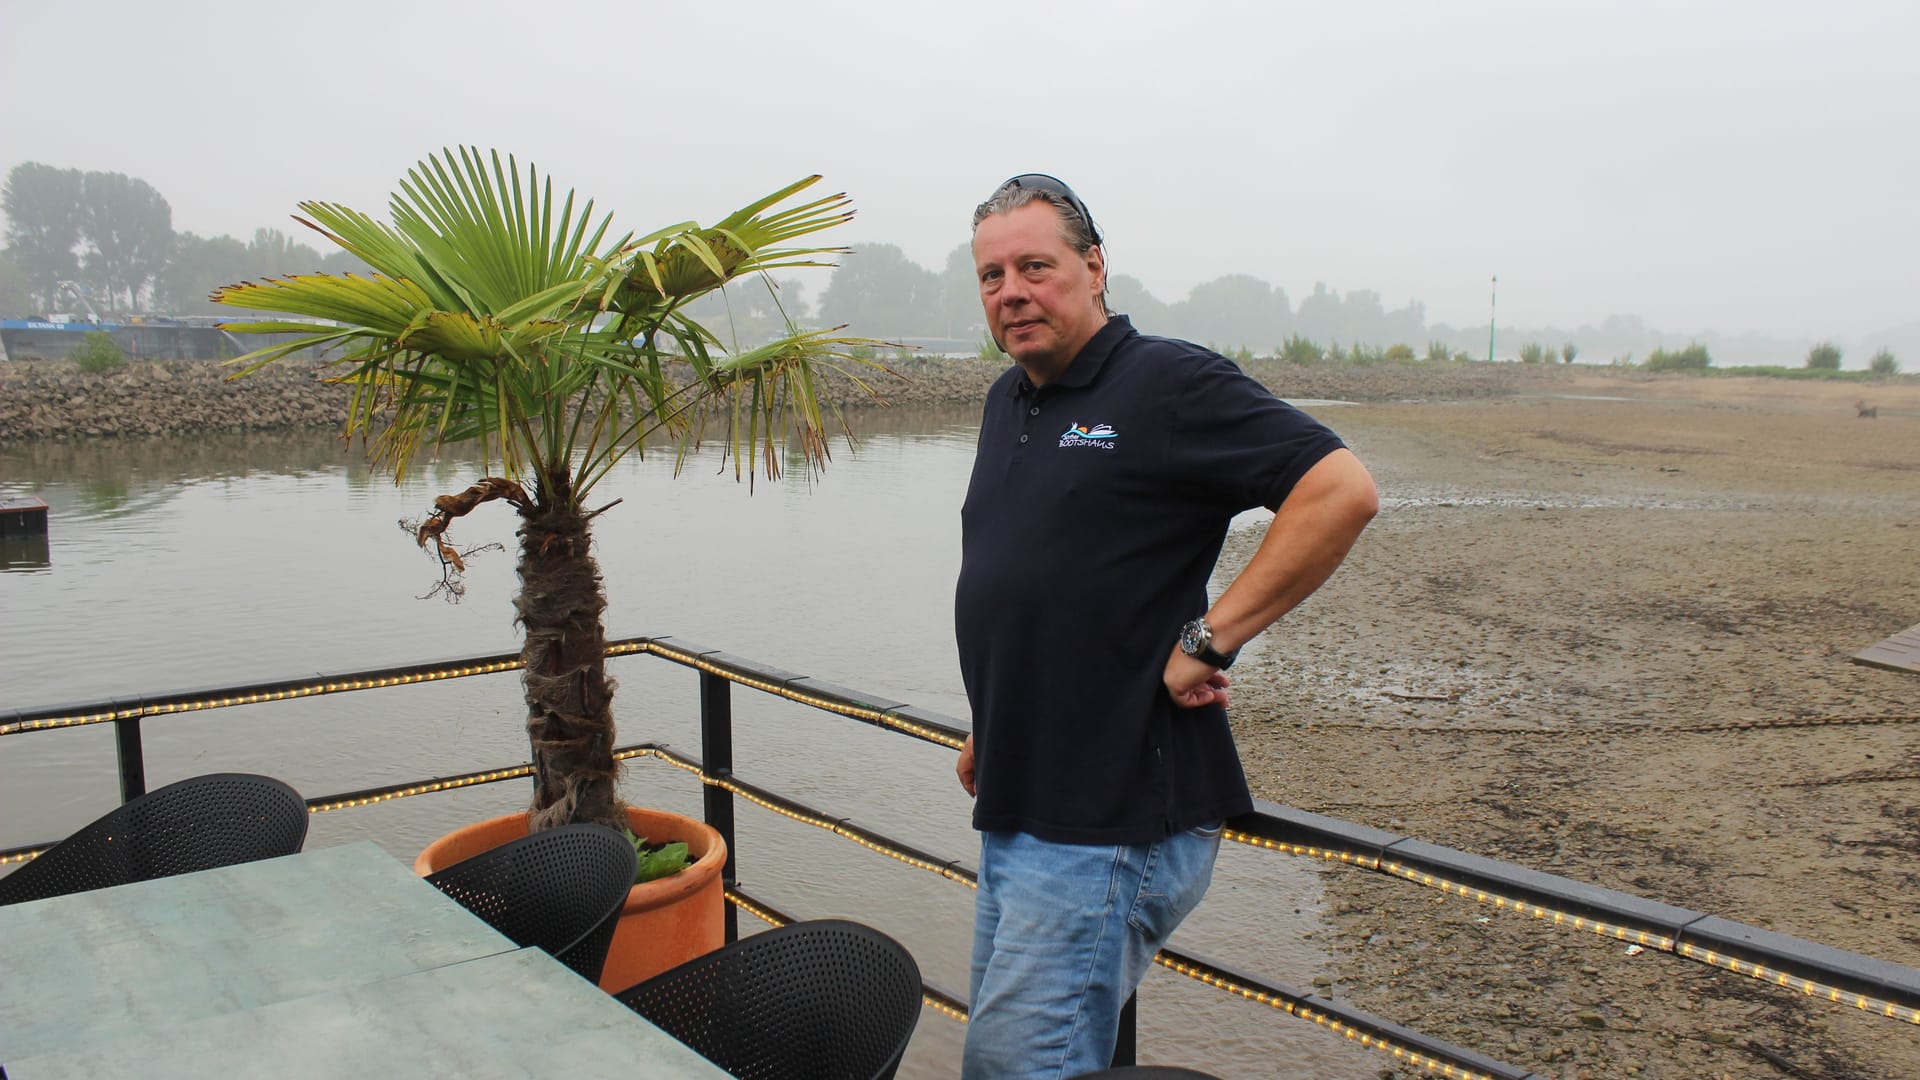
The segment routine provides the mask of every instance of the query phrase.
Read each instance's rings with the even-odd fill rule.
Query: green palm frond
[[[421,256],[417,248],[395,229],[357,210],[331,203],[305,200],[297,206],[307,217],[295,216],[295,220],[320,233],[386,277],[407,281],[423,293],[435,307],[453,307],[461,302],[457,294]]]
[[[792,183],[704,228],[686,221],[636,239],[630,233],[610,241],[611,215],[602,215],[514,157],[462,147],[421,161],[400,184],[390,203],[392,225],[332,202],[302,202],[303,221],[373,267],[373,275],[307,275],[225,286],[213,298],[238,307],[330,321],[328,327],[267,318],[229,328],[297,336],[231,361],[245,373],[315,346],[338,350],[333,379],[353,388],[346,429],[371,436],[371,456],[400,477],[420,450],[451,441],[477,440],[487,469],[496,458],[512,478],[537,491],[542,477],[565,477],[565,498],[576,502],[627,453],[641,451],[657,435],[695,446],[708,422],[724,417],[734,462],[777,474],[781,447],[789,437],[810,465],[825,459],[822,408],[815,382],[820,371],[840,368],[858,342],[809,331],[745,352],[727,353],[712,332],[680,310],[685,301],[744,274],[775,268],[817,266],[838,248],[784,246],[849,218],[844,194],[783,206],[820,177]]]
[[[567,192],[556,216],[551,184],[530,165],[524,188],[516,162],[510,156],[504,167],[498,152],[491,153],[491,171],[476,151],[461,148],[459,170],[449,168],[452,152],[443,152],[448,162],[430,158],[411,171],[391,205],[396,229],[423,253],[428,262],[447,276],[469,306],[498,313],[540,293],[556,283],[580,280],[593,271],[596,252],[611,222],[611,214],[592,225],[593,202],[589,199],[575,219],[573,192]]]
[[[621,311],[644,312],[697,297],[747,273],[778,268],[827,265],[816,257],[845,251],[836,247],[783,249],[773,246],[841,224],[851,218],[850,199],[839,194],[762,216],[764,211],[819,181],[818,175],[806,177],[755,202],[706,229],[688,222],[636,240],[632,272],[624,279],[613,306]]]
[[[311,274],[224,286],[212,295],[217,302],[261,310],[330,319],[370,331],[396,334],[404,330],[421,311],[433,309],[429,297],[410,281],[374,276]]]

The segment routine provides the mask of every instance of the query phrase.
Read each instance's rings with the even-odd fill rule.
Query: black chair
[[[637,857],[631,842],[620,832],[598,824],[573,824],[545,830],[486,851],[432,874],[426,879],[515,943],[542,948],[587,980],[598,982],[623,902],[635,880]]]
[[[920,1014],[922,986],[919,970],[910,953],[890,937],[856,922],[827,919],[793,923],[744,938],[615,994],[616,998],[732,1075],[757,1080],[884,1080],[894,1075]]]
[[[0,906],[297,853],[304,843],[309,817],[305,801],[295,790],[279,780],[254,774],[218,773],[182,780],[127,801],[0,880]]]

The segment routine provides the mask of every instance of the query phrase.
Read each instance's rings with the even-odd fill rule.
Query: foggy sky
[[[340,202],[384,217],[388,193],[420,157],[461,143],[512,151],[615,212],[621,230],[713,219],[808,172],[853,196],[860,215],[838,242],[893,242],[933,271],[968,234],[970,208],[1010,173],[1051,171],[1076,186],[1107,236],[1111,272],[1136,276],[1166,302],[1223,273],[1250,273],[1285,289],[1296,305],[1315,283],[1377,290],[1388,308],[1422,300],[1430,323],[1484,324],[1495,273],[1501,325],[1575,327],[1627,312],[1664,331],[1849,338],[1920,320],[1920,83],[1911,67],[1920,3],[1883,2],[1571,3],[924,3],[911,0],[551,3],[332,0],[301,5],[0,0],[0,172],[22,161],[140,176],[170,200],[175,230],[246,237],[261,225],[303,233],[288,217],[302,198]]]

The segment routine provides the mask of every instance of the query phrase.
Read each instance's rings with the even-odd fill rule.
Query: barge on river
[[[170,361],[221,360],[238,356],[271,343],[279,335],[237,334],[222,328],[221,323],[234,321],[234,316],[138,315],[111,321],[65,316],[0,320],[0,361],[65,360],[81,343],[86,332],[104,332],[110,335],[128,360]]]

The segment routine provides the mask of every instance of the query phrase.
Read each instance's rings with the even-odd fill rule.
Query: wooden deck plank
[[[1916,625],[1856,653],[1852,657],[1853,661],[1860,664],[1894,670],[1920,674],[1920,625]]]

